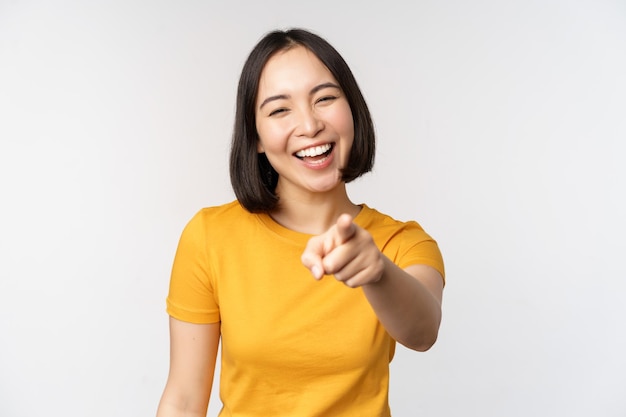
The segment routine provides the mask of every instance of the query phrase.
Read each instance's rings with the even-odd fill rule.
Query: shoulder
[[[254,220],[255,214],[249,212],[236,200],[225,204],[217,206],[205,207],[196,212],[194,216],[189,220],[184,229],[183,235],[200,237],[204,240],[211,236],[216,237],[221,237],[230,233],[237,229],[240,229]]]
[[[381,213],[364,205],[362,211],[354,221],[368,231],[382,252],[402,268],[416,264],[423,264],[431,266],[438,270],[444,277],[443,259],[437,243],[415,220],[404,221],[398,220],[386,214]]]
[[[207,219],[216,218],[214,217],[225,218],[238,218],[247,214],[251,214],[236,200],[224,204],[215,206],[205,207],[201,209],[196,213],[196,217],[201,217]]]
[[[199,210],[192,218],[189,222],[190,225],[199,226],[215,226],[241,222],[254,216],[253,214],[249,212],[236,200],[219,206],[205,207]]]
[[[362,210],[355,220],[359,226],[363,227],[372,234],[391,235],[395,235],[402,231],[411,231],[420,235],[430,238],[426,233],[419,223],[413,220],[399,220],[387,214],[382,213],[377,210],[366,205],[362,205]]]

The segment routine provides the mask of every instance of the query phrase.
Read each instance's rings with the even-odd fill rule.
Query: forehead
[[[321,83],[328,82],[338,83],[329,70],[319,59],[315,54],[305,47],[299,45],[288,49],[277,52],[268,60],[263,69],[260,76],[258,96],[265,94],[288,93],[288,90],[297,90],[298,88],[309,89]]]

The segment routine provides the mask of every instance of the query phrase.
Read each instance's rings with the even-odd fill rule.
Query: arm
[[[382,254],[384,270],[380,279],[362,286],[364,292],[382,324],[393,338],[407,347],[419,351],[427,351],[436,341],[441,320],[441,304],[443,288],[443,280],[439,272],[427,265],[412,265],[403,270]]]
[[[157,410],[157,417],[205,417],[210,396],[220,335],[220,323],[206,324],[195,324],[183,322],[170,317],[170,368],[167,383]]]
[[[434,268],[424,265],[413,265],[403,270],[382,254],[367,231],[355,225],[349,215],[343,215],[338,219],[337,224],[321,235],[312,238],[302,256],[302,262],[309,268],[316,279],[321,279],[324,274],[333,274],[336,279],[353,288],[361,287],[380,321],[388,332],[395,340],[412,349],[423,351],[429,349],[434,343],[437,337],[441,318],[441,303],[443,287],[443,278]]]

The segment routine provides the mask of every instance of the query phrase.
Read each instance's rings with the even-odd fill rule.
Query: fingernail
[[[322,273],[319,267],[320,266],[314,265],[311,269],[311,271],[315,279],[319,279],[322,277]]]

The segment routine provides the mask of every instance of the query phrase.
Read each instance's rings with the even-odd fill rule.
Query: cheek
[[[339,106],[335,108],[332,114],[333,122],[337,129],[343,132],[353,131],[353,118],[351,109],[347,101],[343,100],[342,101]]]
[[[257,134],[258,138],[257,145],[257,152],[271,152],[275,147],[275,140],[273,140],[274,136],[266,129],[261,129],[257,128]]]
[[[335,123],[336,128],[341,135],[348,140],[349,143],[351,144],[354,138],[354,123],[351,110],[347,104],[344,109],[336,115],[335,119]]]
[[[270,129],[268,128],[267,124],[257,122],[256,126],[256,130],[258,138],[257,145],[257,152],[264,152],[272,147],[271,140],[273,136]]]
[[[256,127],[259,140],[257,146],[258,152],[269,152],[276,151],[274,152],[282,151],[287,141],[288,135],[288,129],[280,123],[257,123]]]

